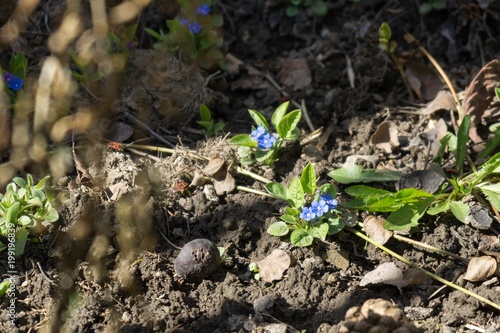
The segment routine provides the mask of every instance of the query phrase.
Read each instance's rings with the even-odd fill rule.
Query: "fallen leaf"
[[[500,61],[495,59],[484,66],[472,81],[466,90],[465,93],[462,104],[462,115],[469,115],[471,118],[471,126],[469,136],[475,143],[479,143],[484,140],[478,135],[477,127],[483,118],[490,117],[500,114],[500,102],[495,97],[495,88],[500,86]]]
[[[430,155],[435,157],[438,152],[440,145],[440,140],[445,136],[448,131],[448,127],[445,121],[440,117],[437,121],[431,119],[428,124],[428,130],[420,135],[421,138],[427,140],[430,144]]]
[[[497,267],[497,261],[493,258],[489,256],[483,256],[477,257],[471,259],[468,265],[467,270],[463,278],[466,280],[473,282],[485,280],[495,274]]]
[[[195,170],[192,181],[189,186],[199,187],[200,186],[204,185],[206,180],[202,173],[201,173],[197,170]]]
[[[424,107],[420,109],[415,113],[423,115],[428,115],[440,110],[455,111],[456,109],[456,104],[452,94],[446,90],[442,90],[437,93],[435,98],[431,101]]]
[[[439,77],[433,69],[424,64],[417,62],[412,61],[408,61],[404,64],[406,68],[405,73],[408,79],[408,81],[413,91],[417,94],[418,98],[422,100],[427,101],[434,99],[443,86],[443,84]]]
[[[283,85],[289,87],[293,90],[299,90],[304,89],[309,87],[312,81],[311,77],[311,73],[308,66],[306,58],[297,58],[293,59],[287,58],[285,59],[281,59],[281,80]]]
[[[410,267],[403,274],[403,283],[405,287],[409,285],[423,285],[427,278],[427,275],[421,270],[416,268]]]
[[[370,285],[384,284],[396,286],[400,291],[404,284],[404,279],[402,270],[395,265],[395,264],[391,262],[387,262],[380,265],[374,270],[366,274],[361,280],[359,285],[362,287]]]
[[[388,153],[391,153],[393,148],[399,146],[398,133],[397,127],[393,122],[389,121],[385,121],[378,126],[375,132],[371,137],[370,142],[378,148],[383,149]]]
[[[229,193],[233,191],[236,187],[235,179],[234,179],[230,173],[226,171],[223,178],[213,178],[214,186],[217,195],[224,195],[225,193]]]
[[[364,220],[364,228],[367,235],[373,240],[378,243],[382,245],[386,243],[392,236],[392,232],[384,228],[385,219],[381,217],[377,217],[373,215],[368,215]]]
[[[126,183],[122,181],[116,184],[110,186],[106,189],[105,190],[109,197],[110,201],[115,201],[119,199],[122,195],[128,192],[129,188]]]
[[[271,282],[282,279],[284,272],[290,267],[291,263],[291,259],[289,255],[284,251],[279,249],[274,249],[267,257],[257,263],[259,270],[260,277],[263,281],[267,282]]]
[[[202,170],[203,173],[209,176],[213,176],[220,172],[225,164],[225,160],[223,158],[219,157],[214,157],[213,159],[212,157],[206,167]]]

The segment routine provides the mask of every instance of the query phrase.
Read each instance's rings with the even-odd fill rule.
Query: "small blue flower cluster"
[[[325,194],[320,197],[318,201],[313,201],[310,207],[303,207],[302,211],[299,216],[302,219],[309,221],[313,220],[313,219],[322,217],[323,215],[332,210],[335,209],[338,204],[338,200],[334,199],[329,194]]]
[[[14,91],[18,91],[22,86],[23,84],[23,80],[9,72],[6,72],[3,77],[3,79],[7,84],[10,89]]]
[[[276,140],[275,136],[267,132],[267,130],[262,126],[260,126],[251,132],[251,138],[258,143],[258,148],[263,149],[267,149],[272,148]]]
[[[185,18],[180,20],[180,22],[188,27],[189,31],[193,33],[194,34],[199,34],[201,31],[202,27],[198,22],[194,21],[195,22],[190,22],[186,19]],[[196,14],[203,16],[207,16],[211,11],[210,7],[206,4],[201,4],[196,10]]]

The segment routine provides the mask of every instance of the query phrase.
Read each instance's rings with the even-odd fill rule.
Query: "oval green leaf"
[[[277,222],[276,222],[270,225],[267,230],[267,233],[271,234],[271,235],[279,237],[287,235],[290,229],[288,225],[284,222],[281,221]]]

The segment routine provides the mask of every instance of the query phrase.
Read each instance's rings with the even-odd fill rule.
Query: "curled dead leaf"
[[[392,232],[384,228],[385,219],[381,217],[377,217],[373,215],[368,215],[364,220],[364,228],[367,235],[373,240],[378,243],[382,245],[386,243],[392,236]]]
[[[278,249],[274,249],[267,257],[256,263],[259,269],[259,273],[262,280],[267,282],[271,282],[275,280],[279,280],[283,278],[283,273],[290,267],[291,263],[291,259],[289,255],[285,251]]]
[[[489,256],[483,256],[477,257],[471,259],[468,265],[467,270],[463,278],[466,280],[473,282],[485,280],[495,274],[498,265],[497,261],[493,258]]]
[[[218,178],[214,178],[213,181],[215,190],[217,195],[223,195],[223,194],[232,192],[236,187],[235,179],[234,179],[230,173],[226,171],[224,175],[224,177]]]
[[[392,285],[396,287],[400,290],[404,285],[404,279],[402,270],[395,265],[395,264],[391,262],[387,262],[380,265],[374,270],[366,274],[361,280],[359,285],[362,287],[371,285],[384,284]]]
[[[484,66],[472,81],[466,90],[462,104],[462,115],[469,115],[472,122],[469,134],[470,138],[476,143],[482,142],[484,140],[478,135],[477,127],[483,118],[490,117],[500,114],[500,102],[495,99],[495,88],[500,86],[500,61],[495,59]]]
[[[446,90],[441,90],[432,101],[431,101],[424,107],[420,109],[415,113],[423,115],[428,115],[440,110],[445,110],[447,111],[456,110],[456,104],[452,94]]]
[[[408,61],[404,63],[406,68],[405,73],[408,79],[408,81],[413,91],[415,92],[419,99],[427,101],[435,98],[438,92],[443,86],[443,84],[440,79],[436,72],[431,68],[425,64],[413,61]]]
[[[398,131],[397,126],[393,122],[389,121],[385,121],[377,127],[375,133],[371,136],[370,143],[381,149],[384,149],[387,153],[391,153],[393,148],[399,146]]]
[[[191,182],[189,186],[193,186],[198,187],[204,185],[206,180],[204,176],[197,170],[195,170],[192,181]]]
[[[205,174],[209,176],[213,176],[220,172],[222,168],[223,168],[225,164],[225,160],[223,158],[219,157],[215,157],[211,159],[210,160],[208,164],[202,171]]]

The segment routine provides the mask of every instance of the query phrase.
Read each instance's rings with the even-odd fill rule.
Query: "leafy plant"
[[[15,99],[16,94],[22,87],[24,83],[26,76],[28,64],[24,53],[21,52],[11,58],[8,72],[0,68],[0,73],[3,79],[6,84],[6,90],[12,104]]]
[[[203,131],[206,137],[210,138],[214,136],[223,129],[223,128],[225,124],[221,122],[219,122],[215,123],[211,116],[210,110],[209,110],[207,106],[203,105],[200,105],[200,111],[199,111],[201,119],[201,120],[196,122],[203,127]]]
[[[325,1],[321,0],[286,0],[286,3],[288,3],[288,6],[286,10],[286,15],[290,17],[296,16],[300,12],[301,8],[310,8],[313,13],[318,16],[324,16],[328,13],[328,8],[326,5]]]
[[[321,185],[317,190],[316,185],[316,175],[314,169],[310,163],[303,170],[300,178],[294,178],[287,189],[283,184],[272,182],[265,185],[267,191],[274,196],[287,201],[288,205],[285,207],[284,212],[280,217],[281,221],[276,222],[268,227],[267,232],[272,235],[281,237],[288,235],[291,231],[290,238],[291,243],[296,246],[310,246],[315,238],[321,240],[325,240],[328,235],[337,233],[344,227],[344,223],[339,216],[337,208],[338,202],[335,198],[336,196],[336,188],[330,184]]]
[[[134,47],[134,40],[137,29],[137,24],[132,24],[126,28],[121,37],[117,34],[110,33],[108,36],[108,47],[107,51],[110,56],[114,58],[122,57],[125,64],[127,64],[130,57],[130,52]],[[70,56],[77,69],[71,72],[73,77],[80,83],[87,85],[91,83],[100,81],[104,75],[98,69],[98,65],[91,59],[80,57],[73,49],[69,49]]]
[[[277,133],[270,133],[270,127],[264,116],[256,110],[249,110],[250,115],[258,127],[252,127],[252,131],[250,135],[246,134],[237,135],[230,139],[230,143],[239,146],[239,153],[242,158],[242,164],[252,164],[254,161],[268,165],[272,164],[276,160],[279,151],[285,141],[294,141],[298,138],[299,132],[297,126],[301,118],[302,113],[299,109],[286,113],[290,102],[284,102],[275,110],[272,116],[271,123]]]
[[[179,52],[182,59],[198,65],[201,69],[214,70],[220,68],[224,69],[226,65],[224,55],[222,51],[224,43],[222,32],[223,21],[221,16],[213,13],[211,0],[204,1],[196,0],[178,0],[181,7],[180,15],[174,20],[167,20],[167,26],[169,30],[166,34],[161,29],[159,33],[151,29],[144,29],[159,42],[154,44],[155,48]]]
[[[435,10],[435,11],[445,9],[446,7],[446,1],[444,0],[428,0],[420,5],[419,10],[419,12],[423,15],[427,14],[432,11]]]
[[[1,282],[0,283],[0,298],[2,298],[9,289],[11,282],[11,281],[8,277]]]
[[[4,245],[0,247],[0,251],[5,250],[10,244],[14,244],[14,252],[16,256],[23,255],[28,238],[29,229],[57,221],[59,217],[57,210],[52,205],[53,198],[50,192],[45,186],[48,176],[42,179],[38,184],[34,184],[32,176],[28,174],[26,182],[23,178],[18,177],[14,178],[12,182],[7,185],[5,195],[0,194],[0,235],[3,236],[0,241]]]

